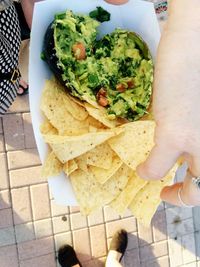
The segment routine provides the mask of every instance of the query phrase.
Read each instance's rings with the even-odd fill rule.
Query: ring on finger
[[[189,205],[185,203],[182,199],[181,194],[183,187],[182,186],[180,187],[179,188],[177,193],[179,201],[181,205],[181,206],[189,208],[195,207],[193,205]]]

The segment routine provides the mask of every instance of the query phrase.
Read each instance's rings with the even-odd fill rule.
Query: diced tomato
[[[131,80],[127,82],[128,88],[133,88],[134,86],[134,82],[135,81]]]
[[[122,92],[124,92],[126,90],[126,86],[124,84],[120,83],[116,85],[116,87],[117,91]]]
[[[72,50],[76,59],[78,60],[82,60],[86,58],[86,52],[84,44],[80,43],[77,43],[72,46]]]
[[[97,94],[100,96],[100,95],[105,96],[106,96],[107,93],[104,87],[100,88],[100,89]]]
[[[98,99],[98,104],[104,107],[106,107],[109,103],[108,104],[108,99],[105,97],[101,95]]]

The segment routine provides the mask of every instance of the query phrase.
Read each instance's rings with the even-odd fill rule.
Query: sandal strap
[[[10,72],[8,73],[4,73],[0,72],[0,78],[1,82],[3,80],[8,80],[14,84],[16,84],[14,83],[18,80],[17,79],[21,77],[21,73],[20,73],[19,69],[16,68],[14,69]]]

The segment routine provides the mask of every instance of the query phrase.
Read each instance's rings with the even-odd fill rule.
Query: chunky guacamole
[[[146,113],[150,103],[152,89],[153,71],[153,63],[148,49],[146,45],[140,37],[134,33],[122,29],[118,29],[97,41],[98,27],[100,23],[86,15],[78,15],[74,14],[70,11],[63,13],[57,14],[51,27],[53,38],[57,68],[59,69],[62,80],[72,95],[82,100],[86,100],[90,103],[95,103],[106,108],[109,119],[121,118],[125,118],[131,121],[139,119]]]

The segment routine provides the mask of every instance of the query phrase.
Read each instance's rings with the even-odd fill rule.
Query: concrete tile
[[[25,188],[20,188],[11,190],[12,199],[13,207],[13,213],[14,223],[17,224],[22,224],[26,222],[28,222],[32,220],[32,213],[31,208],[30,197],[29,188],[27,187],[23,187]]]
[[[27,241],[34,240],[35,238],[35,236],[33,227],[33,223],[31,222],[29,223],[16,225],[15,227],[15,231],[16,239],[17,243],[21,243]]]
[[[149,244],[151,244],[153,241],[152,227],[151,226],[147,227],[142,224],[138,222],[138,234],[139,242],[139,246],[143,246]]]
[[[10,170],[21,168],[36,166],[41,164],[38,153],[37,149],[27,149],[23,150],[17,151],[12,151],[7,153],[8,159],[8,166]]]
[[[165,210],[161,210],[156,212],[152,220],[153,238],[154,242],[162,241],[167,239],[167,226]]]
[[[4,138],[3,134],[0,134],[0,152],[5,152],[5,147]]]
[[[129,233],[137,231],[136,221],[135,218],[131,217],[129,218],[127,218],[119,220],[106,223],[106,230],[107,238],[111,238],[117,230],[124,229]]]
[[[47,179],[41,176],[41,166],[35,166],[37,167],[32,167],[16,170],[14,170],[10,171],[10,183],[12,188],[13,188],[32,185],[41,183],[47,181]]]
[[[20,267],[37,267],[35,266],[44,267],[56,267],[56,263],[55,254],[53,253],[46,255],[30,259],[23,261],[20,262]]]
[[[200,207],[194,207],[193,210],[193,215],[194,227],[195,231],[200,231]]]
[[[74,248],[77,253],[77,255],[81,262],[88,261],[91,259],[90,244],[89,233],[87,227],[86,229],[82,229],[73,231],[73,236]],[[84,240],[84,242],[80,242],[80,240]]]
[[[33,186],[32,185],[30,189],[31,195],[31,199],[33,215],[34,220],[38,220],[48,218],[50,217],[50,207],[48,190],[48,186],[45,182],[45,184],[41,184]]]
[[[62,246],[66,244],[73,246],[72,235],[72,233],[71,232],[67,232],[65,233],[57,234],[54,236],[56,251],[58,251],[58,249]]]
[[[13,226],[13,221],[12,212],[11,208],[7,209],[4,209],[0,210],[0,229],[3,228],[5,228]]]
[[[127,249],[125,250],[129,251],[129,250],[131,251],[135,249],[136,248],[138,248],[139,244],[137,233],[137,232],[133,233],[129,233],[128,236],[128,242]]]
[[[196,261],[196,254],[195,256],[196,251],[195,244],[195,240],[194,233],[190,234],[189,234],[182,236],[182,248],[183,262],[184,264],[188,264],[192,262]]]
[[[39,239],[40,238],[51,236],[53,233],[52,228],[52,224],[51,219],[43,219],[45,220],[34,221],[35,236]]]
[[[70,215],[71,225],[72,230],[76,230],[78,229],[87,227],[87,220],[86,216],[84,216],[79,213],[75,213]]]
[[[105,265],[105,263],[104,262],[99,260],[100,259],[92,259],[92,260],[82,263],[82,266],[85,267],[104,267]]]
[[[124,216],[120,216],[120,218],[124,218],[131,217],[134,215],[132,213],[128,208],[123,215]]]
[[[0,259],[1,267],[18,267],[18,262],[17,249],[16,245],[11,245],[9,246],[5,246],[0,248]]]
[[[80,212],[80,207],[78,206],[70,206],[70,213],[73,213]]]
[[[28,148],[36,148],[36,144],[34,135],[32,126],[32,122],[30,113],[24,113],[23,116],[24,133],[25,135],[25,147]]]
[[[177,221],[186,220],[184,219],[192,218],[192,209],[190,209],[182,207],[175,207],[171,208],[167,208],[166,211],[166,216],[167,224],[169,224],[173,223]]]
[[[9,190],[3,190],[1,191],[0,192],[0,210],[2,209],[6,209],[11,207],[11,203],[10,192]]]
[[[167,225],[168,236],[171,238],[176,238],[176,237],[192,233],[194,232],[194,228],[193,219],[191,218],[187,219],[186,219],[179,222],[173,223]]]
[[[169,257],[167,256],[163,256],[165,257],[155,258],[155,259],[151,261],[141,262],[141,263],[140,267],[170,267]]]
[[[53,253],[54,251],[53,237],[46,237],[48,238],[39,239],[25,242],[18,244],[18,249],[19,259],[20,261],[45,255]]]
[[[6,154],[4,153],[0,153],[0,159],[1,173],[0,186],[0,190],[8,189],[9,187],[9,181],[7,167],[7,163]]]
[[[6,146],[6,150],[10,151],[11,150],[17,150],[24,149],[25,147],[24,136],[24,132],[22,118],[21,114],[8,114],[3,117],[3,123],[5,142]]]
[[[64,232],[70,231],[70,220],[69,215],[64,215],[60,216],[52,218],[53,224],[53,233],[56,234]]]
[[[200,261],[200,241],[199,243],[200,237],[200,231],[196,231],[198,232],[195,232],[195,242],[196,252],[197,260]]]
[[[14,229],[13,227],[10,227],[6,228],[0,229],[0,247],[3,246],[11,245],[15,244],[15,236]]]
[[[16,98],[16,99],[13,103],[9,109],[9,111],[7,112],[12,113],[27,112],[29,112],[30,109],[29,104],[29,99],[28,95],[23,95],[25,96],[20,96]]]
[[[90,227],[89,231],[90,231],[91,249],[92,253],[92,257],[94,257],[96,258],[105,256],[107,252],[106,242],[106,238],[105,227],[102,223],[102,225],[98,225],[96,226]]]
[[[177,237],[176,240],[171,238],[168,240],[169,254],[170,262],[170,266],[174,266],[174,267],[178,266],[182,266],[183,265],[182,248],[181,243],[182,245],[181,237]]]
[[[145,245],[147,246],[140,247],[140,260],[143,262],[150,261],[150,260],[155,258],[164,256],[168,255],[168,246],[167,241],[160,241],[162,242],[155,243],[150,246],[151,245]]]
[[[51,208],[52,216],[57,216],[62,215],[69,214],[69,208],[68,206],[64,206],[56,204],[55,200],[51,200]]]
[[[129,250],[125,252],[124,259],[124,265],[127,267],[134,267],[138,266],[138,267],[140,266],[140,262],[139,249],[137,248],[135,249]]]
[[[110,206],[105,206],[104,209],[104,214],[105,222],[113,221],[121,218],[120,217]]]
[[[102,224],[104,222],[103,213],[102,209],[101,209],[97,211],[88,216],[88,225],[90,226],[99,225],[97,224]]]

